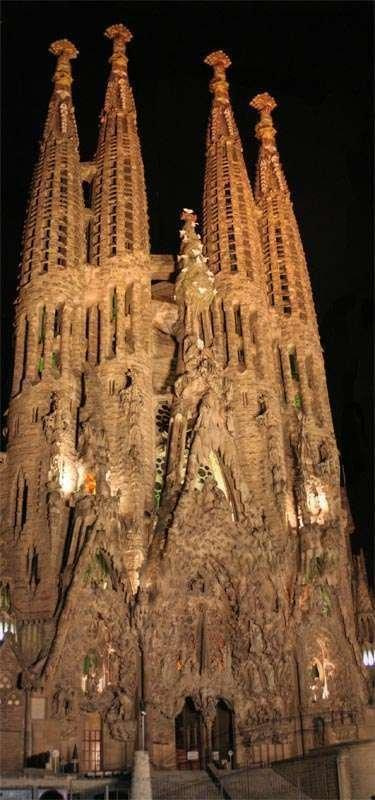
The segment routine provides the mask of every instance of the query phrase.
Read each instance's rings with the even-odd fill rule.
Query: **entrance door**
[[[229,767],[233,762],[234,745],[233,726],[233,712],[223,700],[219,700],[216,709],[216,715],[212,730],[212,754],[213,760],[223,766],[223,762],[228,762]],[[233,755],[230,757],[230,752]]]
[[[176,756],[177,768],[182,769],[202,769],[202,716],[195,708],[194,704],[191,698],[187,698],[181,712],[175,720]]]
[[[100,715],[96,713],[85,714],[85,721],[83,735],[83,770],[86,772],[97,772],[101,770],[102,766],[102,744],[101,721]]]

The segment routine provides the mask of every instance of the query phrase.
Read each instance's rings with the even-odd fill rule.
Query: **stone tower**
[[[340,483],[338,459],[308,271],[288,189],[277,152],[272,117],[275,101],[265,93],[250,102],[261,115],[255,131],[260,145],[254,196],[249,182],[225,76],[231,60],[220,50],[205,58],[213,71],[204,186],[203,240],[199,237],[195,212],[183,209],[179,258],[150,255],[145,183],[134,101],[127,73],[126,45],[133,37],[123,25],[112,25],[105,34],[114,43],[96,154],[91,163],[81,163],[71,90],[71,61],[78,51],[65,39],[50,47],[57,60],[54,83],[26,218],[15,319],[15,359],[12,392],[7,419],[8,447],[1,461],[0,699],[8,745],[2,751],[4,771],[43,762],[43,754],[56,749],[65,763],[78,759],[80,771],[117,770],[129,765],[140,740],[140,709],[146,712],[146,740],[154,765],[169,767],[226,760],[230,751],[239,765],[247,759],[281,758],[321,744],[364,736],[370,686],[362,662],[362,646],[370,653],[375,631],[362,563],[353,570],[349,544],[350,516]],[[84,207],[83,181],[91,184],[90,208]]]

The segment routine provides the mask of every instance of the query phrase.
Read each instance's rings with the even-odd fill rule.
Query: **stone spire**
[[[78,51],[70,41],[63,39],[55,42],[50,45],[49,52],[57,58],[56,67],[53,78],[54,88],[49,107],[44,133],[44,140],[54,133],[58,136],[66,136],[73,137],[78,148],[78,138],[71,92],[71,86],[73,81],[70,61],[78,56]]]
[[[331,436],[333,429],[322,354],[313,299],[307,265],[288,187],[282,168],[276,144],[276,130],[273,124],[272,111],[277,107],[274,99],[269,93],[262,93],[253,98],[249,105],[261,114],[255,130],[260,145],[256,173],[255,199],[259,209],[262,250],[269,308],[275,311],[279,322],[280,362],[287,396],[306,414],[311,413],[319,428],[327,426],[326,432]],[[334,459],[337,465],[337,452]]]
[[[136,122],[136,111],[132,91],[128,80],[127,69],[126,45],[133,36],[121,23],[106,29],[105,36],[113,41],[113,51],[110,61],[111,67],[100,124],[99,139],[96,157],[96,174],[93,182],[92,201],[93,216],[90,241],[90,262],[97,265],[105,263],[107,259],[117,256],[122,257],[136,251],[149,252],[147,206],[143,164]]]
[[[215,272],[238,273],[253,279],[260,262],[260,250],[258,238],[256,211],[251,189],[242,153],[242,146],[230,103],[226,70],[231,63],[229,57],[222,51],[216,51],[206,57],[205,62],[213,68],[213,77],[210,83],[210,90],[213,95],[213,101],[208,125],[204,198],[204,221],[203,238],[211,269]]]
[[[105,37],[113,41],[113,53],[109,60],[111,67],[111,71],[107,87],[104,106],[104,113],[110,113],[111,110],[120,111],[135,112],[135,107],[132,92],[128,80],[127,68],[128,60],[126,53],[126,44],[130,42],[133,38],[131,32],[121,24],[109,26],[104,33]]]
[[[276,133],[271,114],[277,105],[273,97],[267,93],[262,93],[253,98],[249,105],[260,113],[260,119],[255,128],[256,136],[260,143],[260,147],[256,174],[255,197],[261,212],[261,234],[269,304],[284,316],[288,317],[293,313],[297,313],[304,324],[309,318],[316,329],[316,321],[312,298],[309,278],[304,254],[286,180],[281,165],[275,141]]]
[[[71,89],[72,82],[71,61],[77,54],[76,46],[64,39],[53,43],[49,50],[56,58],[53,88],[33,179],[25,224],[19,293],[16,302],[15,327],[15,353],[11,403],[9,407],[9,449],[12,465],[9,484],[16,485],[16,530],[22,540],[22,559],[29,567],[19,578],[19,596],[15,594],[15,603],[20,614],[33,614],[36,607],[46,618],[53,614],[59,585],[58,576],[65,540],[64,517],[66,498],[73,490],[76,482],[75,451],[77,412],[81,394],[80,370],[81,362],[82,318],[78,305],[83,295],[85,255],[84,208],[78,138]],[[29,431],[29,419],[34,423]]]
[[[71,92],[72,77],[70,61],[77,56],[78,52],[72,43],[65,39],[54,42],[48,50],[57,57],[56,69],[53,80],[54,87],[49,106],[41,144],[39,159],[34,173],[24,231],[23,250],[21,265],[21,284],[27,283],[34,273],[42,273],[56,267],[77,266],[82,261],[84,252],[83,213],[83,199],[79,161],[79,144]]]
[[[214,96],[214,102],[221,105],[229,106],[230,104],[228,87],[229,89],[229,85],[226,79],[226,70],[231,64],[230,58],[223,51],[219,50],[220,51],[214,51],[205,58],[205,63],[213,68],[214,75],[210,83],[210,90]]]

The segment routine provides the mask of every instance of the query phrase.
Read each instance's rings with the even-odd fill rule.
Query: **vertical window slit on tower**
[[[85,320],[85,330],[86,350],[85,357],[86,361],[88,359],[89,349],[90,326],[90,309],[88,308],[86,309]]]
[[[205,340],[204,328],[203,323],[202,314],[200,314],[198,319],[199,325],[199,336],[202,342],[206,343]]]
[[[226,314],[223,302],[219,305],[222,324],[223,337],[224,357],[224,366],[228,365],[229,359],[229,349],[228,336],[227,327]]]
[[[100,363],[101,341],[101,311],[99,305],[97,308],[97,338],[96,361],[98,365]]]
[[[26,482],[27,481],[24,481],[23,486],[22,496],[21,511],[21,528],[23,528],[26,523],[27,519],[27,513],[28,491],[28,486]]]
[[[28,343],[29,333],[29,322],[26,316],[24,323],[23,340],[22,362],[21,377],[21,381],[25,379],[26,375],[27,363]]]
[[[284,372],[282,356],[281,350],[279,346],[277,348],[277,358],[280,378],[283,394],[284,401],[287,402],[287,395],[285,379]]]
[[[244,366],[245,364],[245,359],[244,352],[243,348],[239,348],[238,351],[238,362],[240,366]]]
[[[116,354],[117,344],[117,332],[118,310],[117,293],[116,288],[114,288],[111,295],[111,314],[110,318],[111,332],[111,352],[114,356]]]
[[[293,351],[289,352],[289,357],[290,369],[293,380],[299,382],[299,375],[297,359],[296,352],[294,349]]]
[[[216,332],[215,327],[215,321],[214,314],[212,308],[213,307],[210,307],[208,313],[210,326],[211,330],[212,338],[213,338]]]
[[[38,341],[39,352],[38,356],[37,371],[39,378],[41,378],[44,370],[45,364],[45,348],[46,326],[46,320],[47,314],[45,305],[42,307],[40,314],[39,332]]]
[[[240,308],[241,307],[238,306],[234,307],[234,313],[235,331],[237,335],[241,336],[243,335],[242,328],[242,324],[241,317]]]
[[[132,343],[132,314],[133,292],[133,286],[131,283],[126,289],[124,299],[125,326],[125,341],[130,347]]]
[[[53,332],[54,338],[55,338],[60,335],[61,335],[62,323],[62,312],[63,308],[62,305],[60,305],[56,307],[54,315],[54,325]]]
[[[128,286],[125,292],[125,316],[127,317],[131,315],[132,290],[133,288],[131,284],[130,286]]]
[[[21,469],[18,475],[16,488],[15,507],[15,528],[18,530],[22,529],[26,523],[27,519],[28,490],[28,485]]]

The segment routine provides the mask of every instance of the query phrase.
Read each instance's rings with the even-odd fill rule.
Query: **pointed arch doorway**
[[[233,711],[229,703],[223,699],[219,699],[216,708],[216,713],[212,729],[212,758],[220,767],[224,765],[223,763],[227,762],[229,766],[233,766],[234,748],[234,728]]]
[[[178,769],[201,769],[203,766],[203,719],[201,713],[196,709],[192,699],[189,696],[185,701],[184,705],[180,713],[175,719],[176,764]]]

